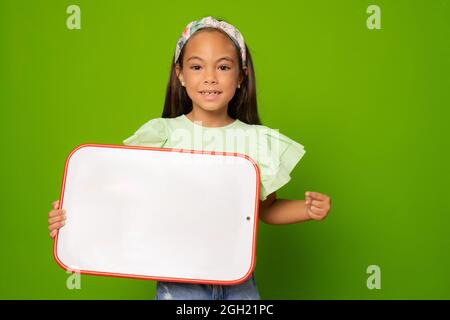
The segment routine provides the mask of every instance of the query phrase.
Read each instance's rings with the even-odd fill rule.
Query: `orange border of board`
[[[61,188],[59,207],[58,209],[63,208],[64,194],[66,178],[69,160],[75,152],[85,147],[89,147],[93,146],[98,147],[131,149],[152,150],[168,152],[191,153],[218,155],[233,156],[245,158],[251,162],[256,171],[257,178],[256,181],[256,194],[255,201],[254,224],[252,259],[249,271],[247,273],[244,277],[233,281],[219,281],[200,279],[173,278],[152,276],[129,274],[103,272],[87,270],[72,270],[61,261],[57,254],[57,250],[59,230],[54,238],[53,252],[53,256],[58,265],[65,270],[82,274],[127,278],[141,279],[174,282],[205,284],[235,285],[243,282],[249,278],[255,267],[256,240],[258,224],[259,197],[260,189],[259,185],[260,177],[259,169],[257,163],[250,157],[244,154],[229,152],[205,151],[185,149],[166,148],[118,145],[110,144],[82,144],[73,149],[66,160]]]

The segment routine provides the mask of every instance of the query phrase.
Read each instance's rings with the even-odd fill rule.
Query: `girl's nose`
[[[206,78],[204,82],[205,84],[210,83],[216,83],[216,80],[214,78],[208,79],[210,78],[207,79]]]
[[[214,71],[208,71],[210,72],[206,72],[205,78],[204,82],[207,83],[215,83],[216,81],[216,76]]]

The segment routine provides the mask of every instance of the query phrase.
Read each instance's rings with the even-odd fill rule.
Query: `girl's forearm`
[[[282,224],[290,224],[307,221],[311,219],[307,213],[307,209],[305,204],[305,200],[298,200],[276,199],[267,208],[263,208],[260,212],[260,219],[264,222],[268,224],[273,224],[277,225]]]

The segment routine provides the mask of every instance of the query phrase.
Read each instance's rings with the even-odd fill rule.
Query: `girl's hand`
[[[64,209],[57,209],[59,205],[59,200],[57,200],[52,203],[52,208],[54,209],[50,211],[48,215],[48,221],[50,233],[50,238],[54,238],[56,234],[58,229],[64,226],[66,218]]]
[[[309,192],[305,192],[305,199],[306,209],[307,213],[311,219],[320,221],[326,218],[330,209],[331,205],[331,200],[329,196],[316,192],[311,192],[307,191]]]

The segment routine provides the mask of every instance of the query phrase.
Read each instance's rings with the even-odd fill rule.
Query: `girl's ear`
[[[243,75],[248,76],[248,69],[246,68],[244,69],[240,72],[239,81],[239,85],[241,85],[243,81],[244,77],[245,76]]]
[[[175,71],[177,76],[179,80],[182,84],[184,83],[184,79],[182,73],[182,71],[178,63],[177,63],[175,67]]]

